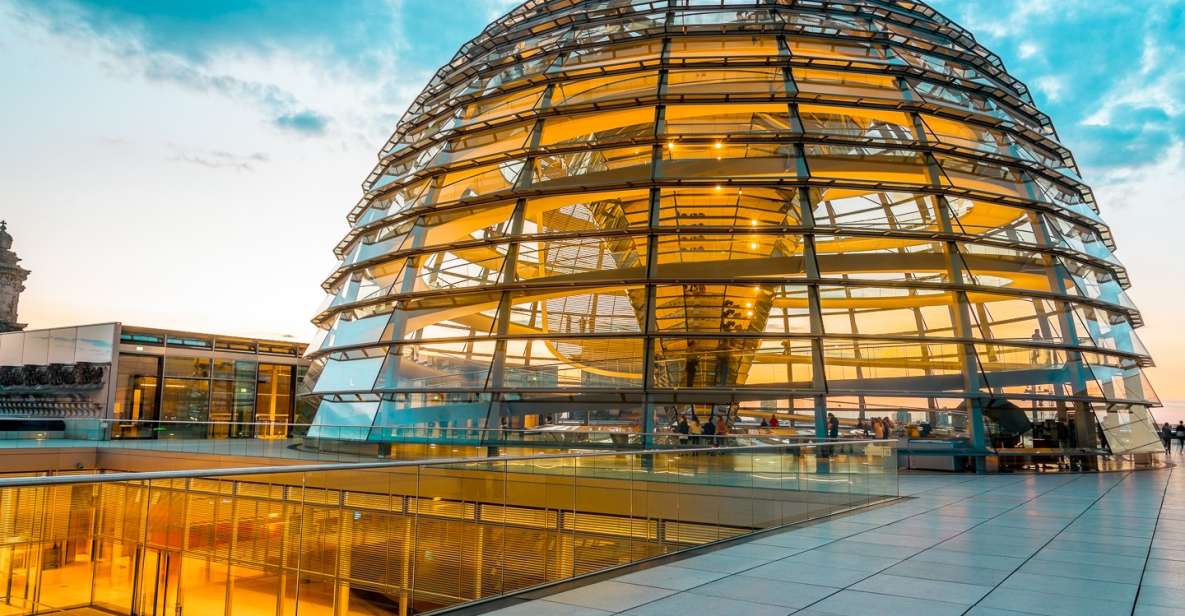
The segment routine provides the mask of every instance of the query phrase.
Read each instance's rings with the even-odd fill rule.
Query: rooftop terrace
[[[1147,615],[1185,614],[1180,594],[1185,575],[1185,472],[1173,470],[1071,475],[985,476],[910,474],[900,476],[900,493],[911,498],[808,525],[770,532],[741,543],[626,573],[558,593],[537,593],[489,613],[501,616],[567,616],[720,614],[826,616],[879,614],[1009,616]]]

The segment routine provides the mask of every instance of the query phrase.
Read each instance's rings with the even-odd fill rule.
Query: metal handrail
[[[738,427],[745,432],[732,432],[722,435],[717,434],[683,435],[677,432],[641,432],[618,430],[589,430],[558,431],[546,430],[547,426],[568,425],[575,427],[588,427],[571,424],[548,424],[533,428],[494,428],[472,427],[424,427],[405,425],[357,425],[312,423],[280,421],[243,421],[134,419],[114,418],[95,418],[92,420],[107,424],[141,424],[179,426],[196,425],[219,426],[261,426],[271,428],[281,427],[296,428],[304,427],[328,430],[338,429],[359,430],[399,430],[412,432],[465,433],[530,434],[550,433],[560,434],[617,435],[636,437],[659,436],[663,437],[682,436],[694,436],[706,439],[715,439],[736,436],[766,436],[795,439],[829,440],[830,437],[815,437],[811,435],[771,434],[747,432],[752,429],[774,429],[769,427],[745,426]],[[734,426],[732,430],[739,429]]]
[[[0,488],[39,485],[59,485],[166,479],[195,478],[329,471],[378,469],[535,460],[570,459],[615,456],[678,455],[701,453],[735,453],[820,447],[838,447],[861,444],[895,444],[895,439],[856,440],[839,443],[803,443],[674,449],[658,449],[594,452],[453,458],[378,462],[336,463],[239,467],[216,469],[190,469],[171,471],[122,472],[85,475],[71,475],[0,478]]]

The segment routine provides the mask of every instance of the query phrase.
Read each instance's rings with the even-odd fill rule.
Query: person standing
[[[716,445],[716,426],[714,417],[710,416],[706,422],[702,426],[702,433],[708,445]]]
[[[1178,441],[1178,453],[1185,451],[1185,421],[1179,421],[1179,422],[1175,429],[1175,435]]]
[[[1166,454],[1171,452],[1171,445],[1174,434],[1173,430],[1169,423],[1165,422],[1161,428],[1161,437]]]
[[[771,414],[769,421],[769,427],[773,428],[777,428],[779,425],[779,421],[776,414]]]
[[[701,443],[703,431],[703,427],[696,414],[693,413],[690,422],[690,429],[691,443],[697,445]]]
[[[833,414],[828,412],[828,438],[835,439],[839,439],[839,419]]]
[[[676,429],[679,436],[678,438],[681,445],[687,443],[690,431],[690,427],[688,422],[686,416],[680,416]]]

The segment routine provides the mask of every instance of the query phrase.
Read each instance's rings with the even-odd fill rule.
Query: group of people
[[[859,419],[856,428],[862,431],[865,437],[872,437],[878,439],[886,439],[891,437],[895,426],[891,419],[888,416],[879,418]]]
[[[1178,442],[1178,452],[1185,452],[1185,421],[1179,421],[1176,427],[1171,426],[1167,421],[1163,424],[1160,431],[1161,437],[1166,453],[1171,453],[1171,447],[1174,437]]]
[[[725,436],[729,434],[730,428],[729,424],[725,417],[713,415],[709,417],[707,421],[701,423],[696,413],[690,413],[690,420],[687,415],[680,415],[675,427],[675,432],[681,435],[681,440],[685,439],[693,443],[700,443],[703,437],[708,437],[709,443],[716,440],[711,437]]]

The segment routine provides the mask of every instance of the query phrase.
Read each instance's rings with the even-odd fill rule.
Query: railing
[[[482,455],[477,448],[494,447],[510,448],[513,453],[529,453],[541,450],[674,448],[825,442],[830,439],[795,434],[788,428],[739,427],[726,435],[682,435],[670,432],[644,433],[624,431],[625,426],[548,425],[530,429],[501,429],[395,426],[370,426],[269,422],[69,419],[66,432],[10,432],[20,438],[0,439],[0,448],[76,446],[82,445],[115,448],[346,462],[391,457],[439,457],[442,453],[456,455]],[[456,450],[442,452],[440,446]]]
[[[289,466],[211,471],[170,471],[0,479],[0,586],[5,614],[31,614],[89,606],[116,614],[421,614],[568,579],[897,497],[896,456],[889,441],[851,441],[838,445],[802,444],[369,463]]]

